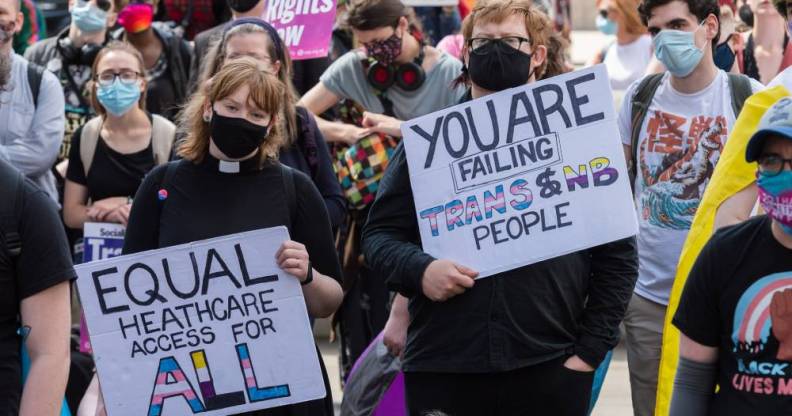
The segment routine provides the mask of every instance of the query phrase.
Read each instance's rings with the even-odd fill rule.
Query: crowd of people
[[[408,7],[399,0],[340,0],[328,57],[294,61],[275,27],[263,20],[267,0],[227,0],[227,4],[146,0],[69,0],[70,24],[47,39],[36,24],[35,1],[0,0],[0,415],[57,415],[65,405],[75,414],[95,416],[105,412],[94,376],[91,356],[77,350],[73,327],[80,315],[73,264],[82,261],[82,228],[93,221],[125,225],[124,255],[274,226],[287,226],[291,238],[278,249],[277,264],[299,281],[310,319],[332,317],[340,348],[342,381],[378,334],[390,354],[401,359],[409,415],[588,415],[595,371],[623,338],[627,352],[634,415],[654,415],[667,315],[682,334],[670,415],[792,414],[792,288],[792,96],[772,102],[743,146],[726,146],[754,96],[770,90],[792,92],[792,0],[595,0],[597,13],[590,19],[608,39],[586,65],[604,64],[618,109],[618,124],[639,223],[638,235],[480,278],[477,269],[423,252],[401,127],[402,122],[511,88],[528,85],[572,71],[570,1],[496,0],[461,1],[458,7]],[[715,232],[694,263],[677,308],[669,306],[680,257],[711,178],[726,151],[755,166],[746,186],[726,198],[714,215]],[[253,415],[333,415],[331,390],[323,399],[247,413]],[[23,376],[22,355],[31,357]],[[325,386],[329,379],[319,354]]]

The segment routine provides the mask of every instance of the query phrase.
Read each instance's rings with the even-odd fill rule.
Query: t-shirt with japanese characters
[[[781,245],[772,234],[770,219],[764,215],[720,231],[714,235],[698,257],[685,286],[673,324],[690,339],[703,345],[718,348],[718,390],[709,406],[709,415],[792,415],[792,250]]]
[[[721,70],[708,87],[691,94],[682,93],[672,88],[670,75],[666,72],[651,102],[639,134],[637,145],[632,151],[637,153],[637,172],[634,187],[639,220],[638,248],[639,258],[639,277],[636,284],[635,293],[651,301],[667,305],[682,247],[706,187],[736,118],[732,105],[731,94],[727,74]],[[622,141],[626,145],[631,145],[632,120],[631,115],[632,99],[641,80],[632,83],[626,93],[618,119]],[[752,80],[752,88],[754,92],[765,88],[759,83]]]

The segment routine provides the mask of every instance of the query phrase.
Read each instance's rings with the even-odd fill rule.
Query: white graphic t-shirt
[[[681,250],[704,192],[735,120],[727,74],[720,70],[718,75],[710,85],[698,92],[691,94],[680,93],[672,87],[668,72],[664,77],[652,100],[640,131],[637,146],[637,173],[635,183],[635,198],[639,221],[638,247],[639,259],[639,275],[635,293],[656,303],[667,304]],[[631,112],[632,98],[641,80],[637,80],[627,91],[618,119],[622,140],[625,145],[631,145]],[[753,92],[758,91],[765,87],[752,79]]]

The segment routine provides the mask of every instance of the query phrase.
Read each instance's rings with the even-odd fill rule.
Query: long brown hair
[[[283,113],[280,121],[284,126],[286,140],[284,144],[289,145],[295,142],[298,134],[297,123],[296,105],[298,95],[292,81],[292,61],[284,44],[281,48],[276,48],[274,42],[281,42],[280,38],[274,40],[265,29],[257,24],[246,23],[231,28],[220,38],[210,46],[205,58],[206,64],[197,84],[201,85],[216,75],[227,59],[227,41],[235,36],[254,34],[262,34],[268,39],[266,46],[268,56],[274,61],[280,61],[280,67],[276,75],[279,80],[285,85]]]
[[[106,117],[107,112],[103,105],[98,101],[97,96],[98,83],[96,81],[99,75],[98,70],[99,64],[105,56],[112,52],[122,52],[131,55],[138,62],[138,67],[139,79],[145,84],[145,67],[142,55],[138,50],[131,45],[127,43],[119,41],[110,41],[107,45],[102,48],[95,59],[92,68],[92,79],[88,82],[88,87],[90,95],[90,102],[95,112],[102,117]],[[144,88],[138,101],[138,105],[140,109],[145,110],[146,96],[147,88]]]
[[[186,105],[180,119],[181,130],[188,132],[186,138],[179,147],[178,154],[185,159],[195,162],[201,162],[209,151],[209,141],[211,134],[210,123],[203,118],[205,106],[210,105],[231,95],[244,85],[249,87],[248,101],[272,116],[266,140],[260,146],[260,156],[262,162],[268,159],[277,159],[279,149],[284,142],[278,117],[281,113],[283,105],[282,98],[286,88],[276,77],[261,69],[259,63],[251,58],[244,57],[227,62],[213,78],[202,84]]]

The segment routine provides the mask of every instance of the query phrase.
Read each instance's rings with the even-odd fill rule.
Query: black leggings
[[[438,415],[449,416],[543,416],[587,416],[594,372],[587,373],[570,370],[563,366],[564,357],[547,362],[509,372],[477,374],[411,372],[405,373],[406,398],[410,416],[424,416],[434,411],[439,411]]]

